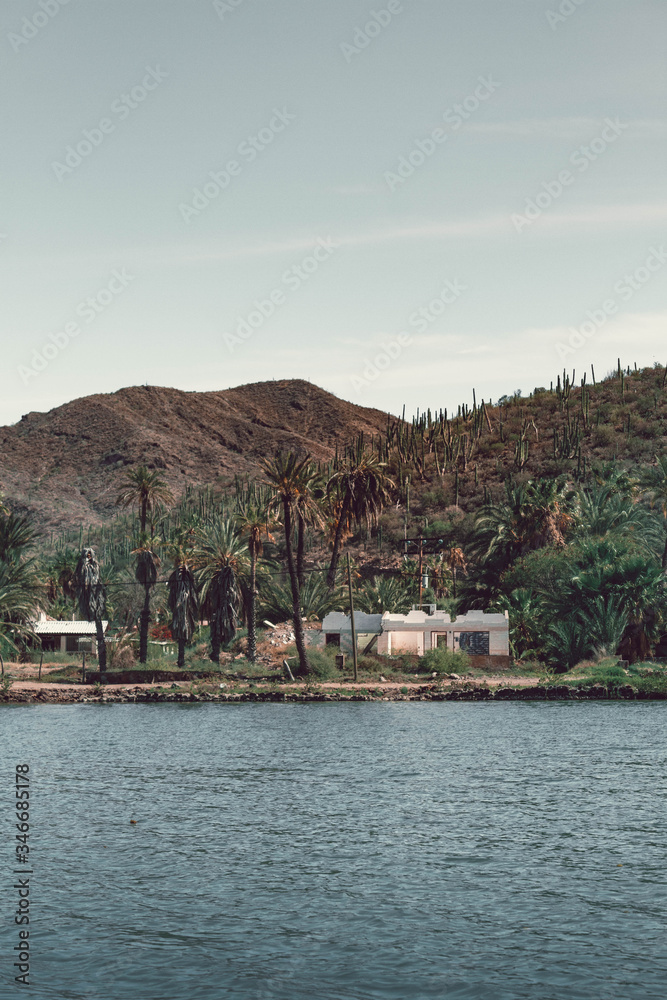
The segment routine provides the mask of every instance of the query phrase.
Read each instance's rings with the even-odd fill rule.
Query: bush
[[[428,651],[419,659],[419,670],[425,672],[442,674],[457,673],[467,673],[469,669],[469,659],[467,653],[454,651],[443,647],[439,647]]]
[[[334,656],[336,655],[325,651],[326,650],[311,647],[307,651],[308,660],[311,668],[311,674],[319,680],[333,679],[340,676],[340,673],[336,666]],[[331,649],[335,647],[328,647]]]

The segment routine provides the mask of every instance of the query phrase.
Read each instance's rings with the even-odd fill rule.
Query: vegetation
[[[258,663],[256,618],[292,622],[300,674],[318,676],[333,668],[330,654],[307,649],[303,623],[349,607],[338,569],[344,548],[352,557],[355,608],[369,613],[406,612],[419,600],[419,568],[425,580],[421,600],[457,614],[476,609],[508,611],[514,660],[566,677],[582,662],[626,661],[630,666],[667,655],[667,454],[663,451],[667,421],[667,369],[624,370],[620,366],[601,381],[564,373],[525,400],[519,394],[459,407],[455,414],[424,412],[409,423],[389,417],[385,433],[369,440],[360,435],[330,461],[316,463],[306,454],[285,454],[266,461],[258,483],[238,478],[218,488],[187,489],[177,503],[159,473],[142,466],[121,475],[118,485],[118,511],[112,522],[48,540],[37,537],[30,519],[0,501],[0,648],[11,654],[35,644],[30,625],[41,608],[57,619],[70,617],[77,600],[81,616],[98,623],[98,653],[102,670],[106,650],[99,636],[103,614],[128,647],[137,640],[140,663],[148,665],[153,657],[150,639],[178,643],[178,664],[207,655],[217,664],[225,648]],[[449,651],[435,650],[425,656],[418,669],[439,674],[467,672]],[[430,543],[420,564],[409,540],[419,537]],[[174,565],[167,579],[161,575],[163,563]]]

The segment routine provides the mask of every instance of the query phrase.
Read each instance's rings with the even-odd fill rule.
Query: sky
[[[602,376],[617,365],[667,363],[667,117],[667,4],[662,0],[65,0],[7,0],[0,8],[0,125],[5,142],[0,161],[0,425],[89,394],[145,383],[189,390],[217,390],[256,381],[301,377],[353,402],[395,413],[455,407],[461,402],[546,386],[563,369]]]

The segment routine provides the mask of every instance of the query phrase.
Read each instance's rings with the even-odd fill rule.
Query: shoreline
[[[446,686],[432,683],[404,685],[393,684],[291,685],[278,690],[274,688],[226,691],[187,690],[180,687],[167,689],[159,685],[112,685],[101,687],[97,685],[23,684],[17,682],[8,690],[0,693],[0,704],[92,704],[219,703],[223,704],[268,702],[285,703],[312,702],[460,701],[473,702],[528,701],[577,701],[604,700],[627,701],[665,701],[667,697],[664,693],[641,691],[627,683],[612,689],[600,684],[571,686],[564,684],[549,684],[490,685],[471,682]]]

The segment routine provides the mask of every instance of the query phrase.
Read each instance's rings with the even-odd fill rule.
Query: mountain
[[[0,489],[14,510],[31,512],[42,529],[53,530],[104,522],[111,514],[123,470],[141,464],[160,471],[178,497],[187,485],[196,486],[257,472],[261,459],[289,449],[326,461],[361,432],[370,435],[386,431],[387,413],[343,401],[310,383],[296,379],[250,384],[219,392],[189,392],[154,386],[129,387],[111,394],[98,394],[80,398],[45,413],[31,412],[14,425],[0,428]]]

